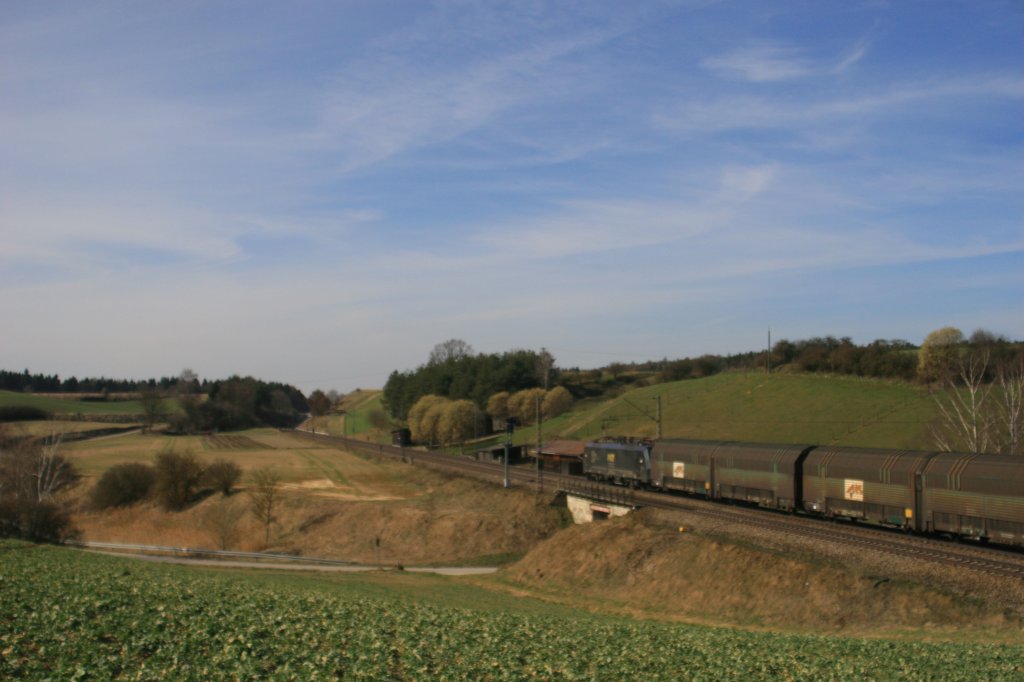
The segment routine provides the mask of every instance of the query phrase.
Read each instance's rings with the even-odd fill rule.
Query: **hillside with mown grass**
[[[897,448],[926,449],[934,447],[929,434],[937,413],[934,400],[922,386],[888,380],[804,374],[729,372],[701,379],[672,382],[628,390],[614,397],[593,398],[577,402],[571,411],[541,424],[541,439],[546,441],[558,438],[588,440],[604,437],[656,437],[658,404],[660,398],[662,437]],[[538,439],[535,424],[521,428],[514,436],[514,442],[532,444]]]

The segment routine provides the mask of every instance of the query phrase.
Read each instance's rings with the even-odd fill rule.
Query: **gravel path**
[[[352,573],[378,571],[418,573],[429,573],[452,576],[479,575],[497,572],[499,567],[407,567],[364,565],[338,565],[287,563],[273,563],[254,561],[240,561],[166,556],[135,554],[117,552],[85,550],[103,554],[159,563],[164,563],[225,568],[261,569]]]

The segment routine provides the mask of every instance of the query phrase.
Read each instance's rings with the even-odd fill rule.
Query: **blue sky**
[[[237,373],[293,383],[305,390],[381,386],[390,371],[421,365],[437,342],[460,337],[482,352],[548,347],[562,367],[745,351],[763,347],[770,326],[773,339],[825,335],[920,340],[946,324],[1024,339],[1024,6],[1018,2],[407,2],[205,2],[2,3],[0,17],[0,367],[83,376],[150,377],[190,368],[210,379]]]

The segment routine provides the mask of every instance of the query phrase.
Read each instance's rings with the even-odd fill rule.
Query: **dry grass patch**
[[[405,467],[417,495],[384,501],[312,494],[302,485],[284,485],[282,500],[275,512],[268,545],[263,543],[263,528],[252,514],[244,489],[227,498],[214,494],[182,512],[168,512],[149,502],[129,508],[99,512],[82,509],[74,518],[85,540],[110,542],[208,548],[219,548],[226,531],[216,521],[224,515],[224,504],[242,511],[232,540],[226,548],[247,551],[263,550],[362,562],[409,565],[458,563],[496,555],[523,555],[530,547],[562,526],[562,514],[548,505],[549,500],[521,491],[504,492],[491,486],[462,479],[447,479],[431,472]],[[310,486],[329,484],[325,480]]]
[[[539,544],[506,575],[513,584],[553,598],[599,602],[626,612],[700,623],[774,629],[835,632],[868,636],[906,632],[963,638],[962,629],[1012,638],[1021,636],[1021,622],[994,593],[987,599],[973,592],[971,583],[958,592],[955,586],[941,586],[912,572],[912,567],[872,564],[868,558],[848,557],[839,562],[807,548],[775,544],[771,538],[730,537],[696,518],[683,520],[676,514],[646,510],[621,518],[569,528]],[[687,524],[688,532],[680,533],[678,527]]]

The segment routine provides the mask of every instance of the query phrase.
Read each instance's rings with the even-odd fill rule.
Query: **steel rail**
[[[682,496],[629,488],[593,481],[584,477],[542,472],[539,481],[535,469],[525,470],[520,467],[509,467],[509,481],[520,487],[533,487],[539,492],[561,492],[581,495],[594,500],[634,507],[644,506],[676,511],[685,511],[709,518],[753,526],[830,543],[841,543],[901,556],[961,567],[1004,577],[1024,578],[1024,558],[1008,554],[1001,548],[968,547],[913,535],[887,536],[881,528],[841,527],[836,523],[823,525],[821,520],[758,509]],[[463,456],[456,456],[403,447],[370,443],[349,438],[296,430],[296,435],[335,445],[358,453],[416,464],[489,481],[503,482],[504,472],[502,464],[482,462]]]

